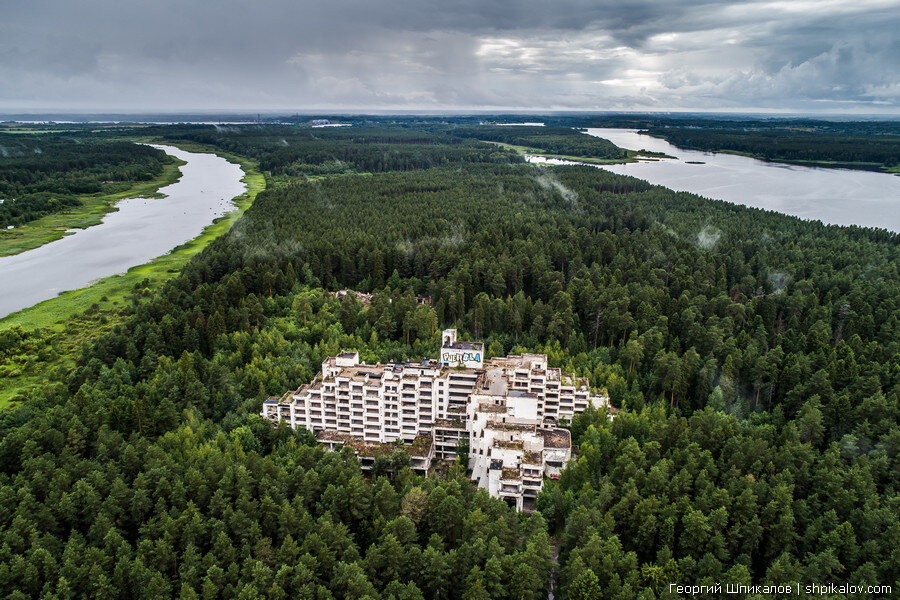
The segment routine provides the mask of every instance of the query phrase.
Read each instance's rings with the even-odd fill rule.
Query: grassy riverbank
[[[125,315],[121,306],[112,311],[91,310],[68,319],[51,327],[27,331],[17,326],[0,330],[0,409],[18,400],[25,398],[29,390],[35,386],[45,385],[48,379],[64,380],[67,374],[74,366],[82,348],[111,330]]]
[[[13,325],[19,325],[25,328],[46,327],[60,322],[76,314],[82,313],[96,304],[103,310],[112,309],[122,303],[136,285],[149,282],[141,288],[153,287],[176,274],[185,263],[218,236],[228,231],[232,225],[252,203],[259,191],[265,188],[265,180],[254,162],[236,157],[222,155],[227,159],[240,164],[245,173],[242,180],[247,186],[247,191],[233,200],[237,208],[206,227],[199,236],[177,247],[170,252],[142,265],[133,267],[123,274],[110,276],[84,288],[65,292],[58,296],[0,319],[0,330]],[[197,148],[179,144],[180,148],[190,151],[203,151]]]
[[[122,199],[139,197],[146,198],[159,197],[158,190],[179,180],[181,176],[180,168],[185,162],[171,156],[172,162],[166,165],[162,173],[152,180],[135,184],[126,190],[110,194],[78,196],[82,205],[67,210],[45,216],[10,230],[0,230],[0,256],[10,256],[39,247],[71,234],[73,229],[83,229],[100,224],[105,214],[116,210],[115,203]]]
[[[147,263],[133,267],[123,274],[106,277],[87,287],[70,291],[0,319],[0,336],[25,337],[16,343],[22,352],[0,364],[0,408],[15,399],[27,388],[38,383],[52,370],[70,368],[80,346],[95,339],[124,318],[126,308],[131,302],[149,294],[161,284],[176,275],[187,262],[217,237],[227,232],[266,186],[266,181],[256,162],[225,153],[217,153],[228,160],[240,164],[245,173],[242,180],[247,186],[246,192],[234,199],[235,209],[207,226],[198,237]],[[208,148],[185,144],[173,144],[185,150],[196,152],[210,152]]]

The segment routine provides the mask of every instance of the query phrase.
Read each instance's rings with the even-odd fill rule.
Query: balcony
[[[499,490],[501,494],[506,494],[517,495],[521,494],[521,486],[517,484],[513,484],[501,483],[500,490]]]

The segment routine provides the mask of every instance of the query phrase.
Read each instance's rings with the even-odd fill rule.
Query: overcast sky
[[[37,111],[338,110],[441,109],[728,110],[883,113],[900,113],[900,0],[827,0],[718,2],[569,0],[407,0],[384,2],[373,0],[177,0],[0,0],[0,112]]]

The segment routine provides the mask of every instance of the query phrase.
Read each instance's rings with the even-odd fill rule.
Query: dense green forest
[[[529,147],[538,152],[562,155],[608,159],[626,158],[627,153],[604,140],[581,134],[577,129],[588,127],[607,127],[641,129],[683,148],[707,151],[728,151],[750,155],[760,159],[835,167],[895,171],[900,167],[900,121],[851,121],[784,118],[749,118],[745,116],[691,116],[677,117],[659,114],[612,114],[597,115],[496,115],[489,118],[490,126],[483,116],[427,117],[329,116],[336,121],[372,126],[386,124],[438,131],[452,131],[454,135]],[[497,124],[518,123],[524,121],[543,122],[547,127],[531,127]],[[297,122],[306,122],[310,117],[303,117]]]
[[[151,128],[144,133],[158,134],[169,140],[187,139],[197,142],[217,145],[235,152],[244,152],[259,159],[262,168],[276,175],[303,176],[354,172],[402,171],[434,167],[454,163],[511,162],[507,152],[487,144],[479,144],[477,140],[498,142],[527,148],[534,152],[590,158],[621,160],[628,158],[628,152],[604,139],[588,135],[569,127],[504,126],[433,123],[393,126],[377,123],[356,127],[330,129],[276,125],[236,128],[221,125],[217,129],[177,128]],[[452,158],[447,155],[447,145],[456,148]]]
[[[70,134],[54,133],[37,135],[21,134],[0,134],[0,212],[0,228],[20,225],[47,215],[80,205],[79,196],[93,194],[110,194],[127,190],[136,182],[148,181],[159,175],[171,160],[163,151],[147,146],[125,141],[115,141],[103,136],[92,136],[87,131]]]
[[[518,126],[514,125],[504,126],[493,125],[475,126],[458,125],[445,130],[453,136],[498,142],[523,147],[543,153],[591,158],[616,159],[624,159],[628,156],[626,150],[618,147],[607,140],[585,134],[575,129],[563,127]]]
[[[257,159],[261,170],[268,172],[277,182],[286,183],[295,179],[336,174],[419,170],[451,164],[459,165],[519,161],[512,153],[495,146],[444,134],[427,132],[418,129],[379,126],[343,128],[317,128],[268,125],[247,127],[220,126],[214,127],[154,127],[141,130],[142,135],[159,135],[163,140],[172,141],[184,140],[212,146]]]
[[[565,116],[544,118],[548,125],[578,127],[612,127],[642,129],[679,147],[705,151],[726,151],[742,153],[765,160],[819,164],[823,166],[895,171],[900,167],[900,121],[854,121],[778,118],[675,117],[659,115],[604,115],[600,116]]]
[[[318,129],[267,126],[158,128],[157,135],[203,143],[260,160],[271,182],[228,234],[217,239],[159,291],[135,294],[128,319],[83,351],[73,372],[48,375],[48,384],[0,416],[0,591],[9,598],[432,598],[493,599],[546,598],[558,543],[558,598],[671,599],[667,584],[835,582],[900,585],[900,463],[900,239],[888,231],[830,226],[680,193],[591,167],[539,167],[493,145],[414,127]],[[489,356],[530,349],[606,388],[620,412],[614,421],[592,411],[570,423],[578,455],[557,484],[547,483],[532,515],[519,515],[474,489],[458,468],[425,479],[411,473],[402,450],[382,461],[369,481],[351,457],[316,449],[309,433],[272,426],[257,415],[263,399],[311,380],[324,357],[354,347],[367,362],[432,357],[443,324],[485,340]],[[0,361],[41,347],[35,334],[13,329],[0,334]],[[326,292],[347,286],[376,293],[366,308],[349,295],[340,303]],[[432,305],[417,305],[415,295],[431,295]]]

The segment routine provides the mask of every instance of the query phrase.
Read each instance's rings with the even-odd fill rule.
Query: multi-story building
[[[322,370],[310,384],[264,403],[261,414],[276,423],[283,419],[294,428],[303,427],[315,433],[319,441],[332,447],[351,446],[357,453],[364,469],[370,468],[376,455],[391,450],[384,445],[401,441],[408,444],[413,467],[425,473],[434,459],[455,459],[458,448],[468,445],[472,477],[494,496],[504,497],[521,509],[525,500],[538,495],[544,476],[555,477],[572,453],[569,432],[556,426],[561,418],[570,419],[591,404],[597,407],[608,406],[607,396],[591,394],[586,381],[548,367],[546,355],[526,354],[484,360],[483,343],[457,341],[456,330],[444,330],[439,359],[412,363],[360,364],[358,352],[344,352],[324,360]]]

